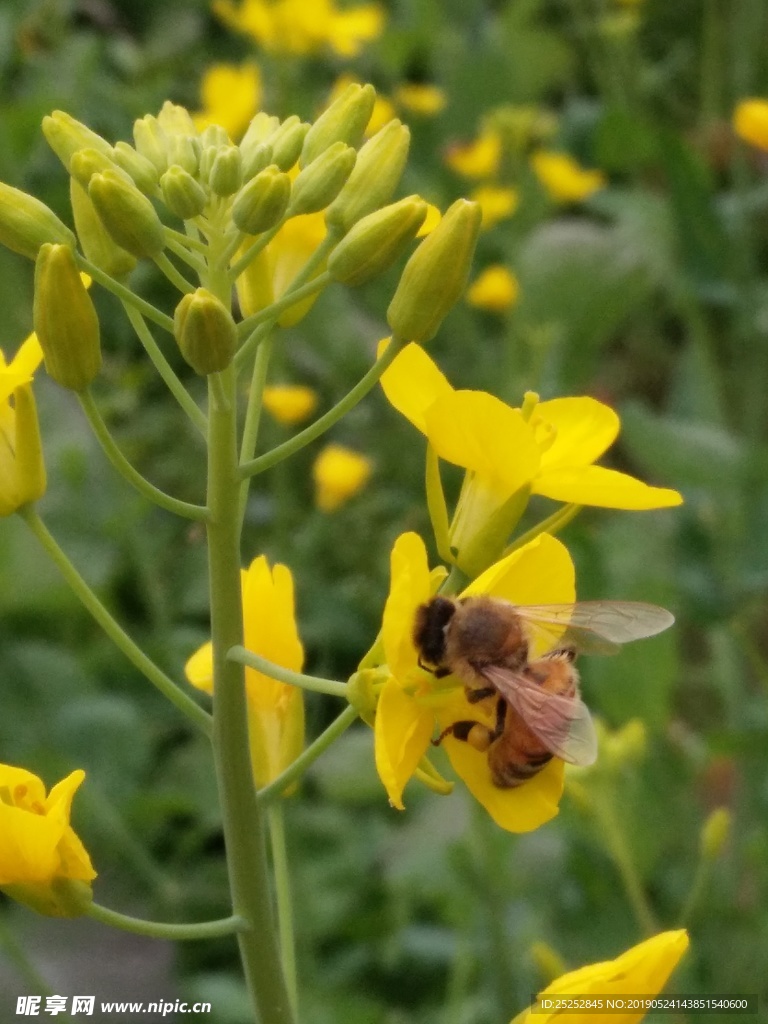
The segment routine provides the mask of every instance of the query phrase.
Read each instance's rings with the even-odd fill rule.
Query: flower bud
[[[117,173],[126,181],[132,180],[124,171],[117,166],[113,160],[97,150],[92,148],[80,150],[73,154],[70,160],[70,175],[77,180],[83,188],[87,189],[93,175],[108,170]]]
[[[58,384],[79,393],[89,386],[101,368],[100,332],[98,318],[91,299],[79,273],[72,250],[66,245],[46,244],[41,247],[36,262],[33,316],[35,329],[44,355],[47,372]]]
[[[270,115],[263,111],[259,111],[251,120],[247,129],[240,143],[240,148],[245,159],[251,149],[261,144],[275,132],[280,126],[280,121],[278,117]]]
[[[200,145],[203,150],[209,147],[219,148],[223,148],[231,145],[229,137],[223,126],[216,124],[211,124],[206,126],[200,134]]]
[[[701,830],[701,847],[703,856],[709,860],[714,860],[719,856],[730,834],[732,823],[732,814],[726,807],[718,807],[707,818]]]
[[[423,343],[434,337],[444,317],[460,297],[465,288],[481,223],[481,211],[478,204],[461,199],[452,205],[437,226],[421,243],[406,265],[394,296],[387,311],[388,323],[394,334],[401,338]]]
[[[182,136],[196,136],[196,131],[192,117],[186,108],[167,100],[163,104],[157,118],[157,122],[163,131],[169,138],[175,135]]]
[[[168,164],[167,155],[167,139],[165,133],[155,117],[151,115],[147,115],[134,122],[133,133],[136,150],[154,165],[160,175],[167,169]]]
[[[100,136],[64,111],[56,110],[52,114],[43,118],[42,129],[48,143],[68,171],[70,170],[70,160],[74,153],[85,148],[97,150],[110,159],[112,155],[112,147]]]
[[[342,142],[336,142],[325,150],[309,165],[300,172],[293,184],[288,212],[289,216],[294,216],[316,212],[327,206],[338,194],[354,168],[357,155],[354,149]]]
[[[153,258],[161,253],[165,245],[163,225],[152,204],[135,186],[122,180],[117,172],[105,171],[93,176],[87,191],[106,229],[116,243],[136,257],[146,257]]]
[[[156,167],[150,160],[143,156],[127,143],[119,140],[114,147],[114,162],[129,175],[139,189],[146,194],[153,193],[158,185],[158,175]]]
[[[301,151],[300,166],[306,167],[328,148],[338,142],[343,142],[355,148],[360,144],[374,106],[376,95],[373,86],[369,84],[362,86],[357,83],[351,83],[331,105],[323,112],[309,129]]]
[[[197,173],[200,159],[201,147],[199,138],[187,135],[174,135],[169,136],[167,148],[167,162],[169,167],[176,165],[184,169],[188,174],[193,175]]]
[[[0,244],[31,259],[35,259],[41,245],[47,242],[53,242],[76,246],[75,236],[50,209],[36,198],[6,184],[0,182]]]
[[[273,157],[273,151],[270,143],[266,142],[254,147],[250,150],[248,155],[243,157],[243,179],[247,181],[254,176],[273,163],[277,166],[277,164]],[[283,167],[277,169],[288,169]]]
[[[6,494],[0,499],[0,514],[6,515],[24,505],[37,501],[46,491],[46,474],[37,412],[31,383],[18,385],[14,392],[15,454],[16,486],[15,501],[12,508],[5,510]]]
[[[219,196],[224,197],[234,194],[240,188],[243,176],[242,165],[242,155],[239,149],[234,146],[220,147],[216,152],[208,171],[208,182],[212,191]]]
[[[397,186],[404,170],[410,143],[410,130],[398,120],[391,121],[378,132],[360,149],[354,169],[345,185],[326,213],[326,219],[329,226],[345,231],[361,218],[389,201]]]
[[[328,270],[335,280],[352,287],[361,285],[386,270],[400,255],[415,236],[424,221],[427,211],[427,203],[417,196],[412,196],[370,214],[357,222],[331,253],[328,263]]]
[[[178,304],[174,316],[174,333],[182,355],[195,372],[202,376],[225,369],[231,363],[237,344],[237,330],[233,318],[221,301],[204,288],[198,288],[195,292],[185,295]]]
[[[298,158],[310,127],[307,123],[301,121],[295,114],[284,121],[276,131],[265,141],[272,149],[271,159],[282,171],[287,171],[294,166]]]
[[[272,261],[267,247],[257,254],[238,277],[235,284],[239,306],[243,317],[247,317],[264,309],[274,301],[273,274]],[[251,236],[245,238],[235,258],[239,258],[254,240]]]
[[[83,253],[90,262],[118,280],[128,275],[136,267],[136,260],[130,253],[116,244],[104,227],[86,191],[73,176],[70,180],[70,197],[76,231]]]
[[[273,165],[266,168],[244,185],[234,200],[232,208],[232,220],[239,229],[247,234],[255,235],[267,230],[279,222],[287,209],[291,193],[290,177]]]
[[[194,177],[177,164],[172,164],[160,179],[160,186],[165,204],[170,211],[183,220],[187,220],[199,216],[205,207],[208,198],[205,190]]]

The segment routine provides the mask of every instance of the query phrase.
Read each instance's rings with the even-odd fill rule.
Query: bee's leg
[[[466,689],[466,698],[469,704],[477,703],[494,695],[498,692],[495,687],[491,686],[475,689]]]
[[[419,667],[432,674],[438,679],[446,677],[450,674],[450,669],[444,666],[432,667],[425,663],[419,655],[418,662]]]
[[[496,720],[494,729],[491,735],[491,742],[497,739],[503,734],[507,708],[507,704],[505,700],[499,697],[496,708]]]
[[[438,746],[447,735],[451,735],[460,740],[467,743],[475,749],[481,752],[487,751],[495,737],[493,732],[481,723],[469,720],[462,720],[454,723],[442,731],[438,738],[432,741],[433,745]]]

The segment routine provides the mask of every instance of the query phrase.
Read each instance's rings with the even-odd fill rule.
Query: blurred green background
[[[711,810],[725,806],[733,816],[730,837],[710,866],[690,919],[691,950],[670,986],[681,993],[760,993],[768,1008],[768,636],[765,621],[768,574],[768,267],[768,155],[736,139],[729,120],[739,99],[768,95],[768,8],[763,0],[389,0],[385,31],[350,60],[327,49],[301,57],[269,53],[224,26],[202,0],[20,0],[0,6],[0,179],[38,195],[67,219],[67,177],[38,130],[42,116],[60,107],[116,142],[167,98],[199,110],[201,77],[212,62],[258,60],[269,112],[315,117],[340,73],[351,73],[389,95],[404,81],[436,83],[446,94],[445,110],[429,117],[401,112],[413,131],[412,157],[400,194],[417,191],[442,207],[475,187],[445,164],[448,149],[531,107],[552,126],[547,145],[604,172],[608,185],[579,204],[552,203],[531,172],[525,143],[502,166],[497,179],[519,190],[518,211],[481,235],[475,267],[501,262],[518,276],[520,300],[504,314],[459,305],[429,350],[456,386],[488,389],[516,405],[527,388],[549,396],[590,394],[616,407],[624,425],[609,464],[684,493],[683,508],[656,512],[584,511],[562,534],[577,564],[580,597],[655,600],[676,612],[676,629],[608,660],[582,663],[585,699],[612,729],[639,717],[648,732],[645,753],[581,782],[586,793],[609,794],[623,846],[660,927],[677,927],[700,864],[700,831]],[[359,724],[317,764],[287,808],[305,1020],[375,1024],[500,1024],[511,1019],[550,978],[536,943],[547,943],[568,968],[614,957],[643,937],[621,867],[593,805],[565,796],[559,818],[527,837],[502,833],[459,787],[445,800],[411,785],[404,815],[389,809],[373,768],[371,731]],[[192,919],[228,914],[220,828],[209,753],[190,728],[111,647],[17,520],[0,523],[0,761],[27,767],[52,783],[77,766],[89,772],[74,818],[97,866],[99,902],[152,917]],[[368,455],[376,467],[368,487],[331,515],[312,508],[311,466],[320,443],[257,480],[248,510],[243,560],[264,552],[294,570],[308,672],[345,679],[376,635],[387,588],[390,544],[406,528],[429,534],[423,491],[423,441],[376,391],[331,436]],[[50,483],[40,511],[59,541],[132,635],[173,676],[207,634],[204,536],[130,493],[104,460],[74,400],[41,374],[37,385]],[[1,1004],[33,989],[15,964],[13,942],[20,942],[57,991],[98,992],[102,998],[151,998],[150,991],[213,1002],[216,1024],[247,1021],[233,941],[190,943],[160,957],[150,939],[124,947],[101,927],[36,919],[6,902],[0,908],[6,938]],[[117,305],[99,296],[106,360],[96,397],[126,454],[159,486],[192,502],[202,497],[205,453],[135,342]],[[395,272],[359,291],[329,290],[279,348],[278,379],[312,386],[327,409],[367,370],[396,278]],[[0,346],[9,357],[31,329],[32,264],[3,250],[0,254]],[[140,267],[135,285],[168,310],[174,302],[170,288]],[[309,730],[316,734],[338,711],[334,701],[308,695]],[[286,429],[269,422],[262,443],[284,440]]]

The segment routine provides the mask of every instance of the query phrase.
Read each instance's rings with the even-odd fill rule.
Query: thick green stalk
[[[214,682],[214,750],[234,913],[247,921],[251,928],[238,934],[240,952],[249,992],[262,1024],[291,1024],[294,1020],[281,967],[268,878],[263,821],[253,785],[247,726],[244,666],[227,659],[227,651],[243,642],[240,566],[239,496],[240,490],[233,367],[220,374],[231,395],[226,409],[211,402],[209,417],[208,505],[211,515],[208,528],[211,614]]]
[[[284,823],[283,802],[278,800],[267,808],[275,885],[281,955],[284,972],[294,1014],[298,1016],[298,993],[294,922],[287,846]]]

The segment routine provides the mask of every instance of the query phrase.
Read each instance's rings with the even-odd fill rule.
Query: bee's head
[[[455,614],[456,606],[454,601],[443,597],[436,596],[418,608],[414,622],[413,641],[422,659],[430,665],[439,666],[444,662],[446,650],[445,628]]]

